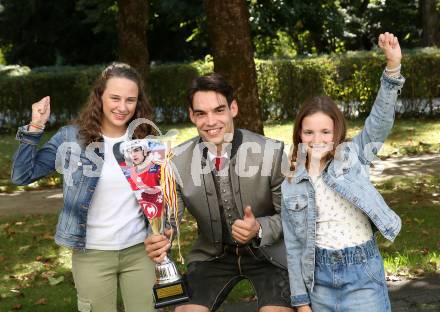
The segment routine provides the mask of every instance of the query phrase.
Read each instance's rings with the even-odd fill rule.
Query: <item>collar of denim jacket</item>
[[[298,162],[295,168],[294,176],[294,180],[297,184],[303,180],[308,178],[308,171],[307,173],[305,162]]]
[[[298,162],[295,169],[294,177],[295,183],[299,184],[302,180],[306,179],[309,179],[309,175],[307,170],[305,161],[301,161],[303,162]],[[327,160],[321,173],[328,170],[329,167],[333,160],[333,158],[332,158],[328,160]]]

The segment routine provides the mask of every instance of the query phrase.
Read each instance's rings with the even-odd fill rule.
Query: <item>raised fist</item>
[[[385,32],[379,36],[378,41],[379,46],[382,50],[387,60],[387,68],[392,69],[397,68],[400,64],[402,57],[401,49],[398,40],[396,36],[391,33]]]
[[[50,97],[46,96],[39,101],[33,104],[32,107],[32,117],[31,122],[37,125],[39,125],[44,126],[48,120],[50,115]]]

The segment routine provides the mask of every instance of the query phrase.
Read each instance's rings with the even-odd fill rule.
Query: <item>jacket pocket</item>
[[[287,213],[293,224],[295,233],[302,236],[305,234],[307,223],[307,211],[306,207],[308,206],[308,199],[306,195],[296,195],[294,196],[289,196],[284,198],[286,205]]]
[[[308,201],[307,196],[305,195],[296,195],[292,196],[289,196],[284,198],[284,199],[286,203],[286,207],[289,212],[290,213],[299,212],[303,210],[307,207]]]

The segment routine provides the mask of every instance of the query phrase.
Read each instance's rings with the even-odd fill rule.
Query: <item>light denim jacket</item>
[[[78,137],[78,128],[71,125],[60,128],[56,134],[37,151],[37,146],[44,132],[33,133],[27,131],[27,126],[20,127],[16,137],[20,144],[14,156],[11,177],[12,182],[19,185],[26,185],[39,179],[55,171],[63,173],[63,193],[64,205],[59,215],[55,238],[55,242],[60,245],[76,249],[85,249],[86,241],[86,230],[88,210],[100,175],[104,158],[102,141],[94,144],[87,152]]]
[[[382,74],[380,88],[370,114],[365,123],[364,129],[350,141],[337,148],[334,159],[328,162],[322,174],[322,178],[326,185],[363,211],[369,218],[375,228],[380,231],[385,238],[393,241],[401,229],[401,221],[398,215],[389,208],[382,197],[369,180],[367,169],[371,161],[390,132],[394,121],[396,99],[404,83],[404,78],[392,78]],[[287,259],[291,292],[291,300],[292,306],[298,306],[310,303],[309,292],[313,290],[314,280],[315,254],[316,222],[315,196],[314,189],[307,172],[304,161],[298,161],[294,175],[290,180],[286,179],[282,185],[282,222],[287,254]],[[298,159],[305,159],[306,150],[301,150]]]

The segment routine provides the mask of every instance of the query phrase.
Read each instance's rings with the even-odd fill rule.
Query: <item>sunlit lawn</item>
[[[379,154],[382,157],[411,155],[425,153],[440,152],[440,121],[433,119],[424,120],[422,119],[398,119],[396,122],[391,134]],[[11,191],[15,189],[9,182],[11,160],[14,152],[18,144],[13,135],[0,135],[0,146],[2,147],[0,151],[0,191]],[[265,124],[265,135],[271,138],[283,141],[287,144],[291,144],[292,141],[293,121],[286,121],[284,122],[273,122]],[[158,125],[163,135],[171,129],[176,129],[179,133],[175,141],[176,145],[195,136],[197,132],[194,126],[188,123],[173,125]],[[348,121],[348,137],[352,137],[361,130],[364,122],[360,120]],[[41,142],[45,142],[54,132],[46,132]],[[43,181],[44,186],[59,183],[56,181]]]
[[[378,155],[384,157],[395,156],[401,156],[433,152],[440,152],[440,120],[406,119],[398,119],[395,124],[390,135]],[[265,135],[269,137],[283,141],[287,144],[291,144],[292,140],[293,126],[293,122],[274,123],[265,124]],[[364,121],[360,120],[348,120],[348,137],[350,138],[357,134],[363,127]]]
[[[70,252],[64,248],[57,247],[53,241],[57,217],[55,215],[33,216],[0,217],[0,311],[12,311],[16,310],[27,311],[76,311],[76,295],[70,270]],[[393,244],[379,237],[379,242],[384,258],[387,275],[411,276],[440,271],[440,177],[427,175],[412,178],[394,178],[376,185],[391,207],[401,216],[403,224],[401,232]],[[181,240],[182,254],[186,255],[196,235],[196,222],[186,213],[181,228]],[[228,297],[228,301],[249,300],[254,294],[248,282],[241,282]],[[177,259],[176,244],[174,244],[173,258]],[[185,266],[179,264],[181,271],[185,271]]]
[[[42,216],[28,216],[1,218],[0,225],[0,276],[1,280],[0,287],[0,311],[75,311],[76,297],[71,272],[70,251],[54,244],[53,237],[57,216],[52,214]]]
[[[397,211],[402,220],[402,230],[392,245],[384,239],[380,239],[380,245],[384,255],[385,266],[389,274],[408,275],[420,274],[426,272],[436,272],[440,273],[440,173],[436,176],[424,175],[420,175],[414,178],[394,178],[378,185],[379,189],[390,206]]]

